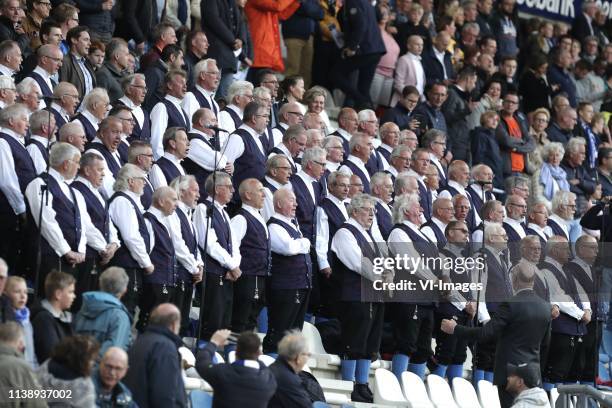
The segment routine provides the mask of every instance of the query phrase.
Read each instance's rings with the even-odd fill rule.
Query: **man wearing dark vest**
[[[506,211],[506,216],[503,221],[503,226],[508,238],[508,242],[510,253],[510,259],[513,264],[520,258],[520,251],[518,247],[518,242],[526,236],[525,226],[523,222],[527,211],[526,201],[521,197],[517,195],[509,195],[506,199],[506,203],[505,207]]]
[[[271,117],[272,113],[272,98],[270,90],[268,88],[261,86],[253,89],[254,101],[264,106]],[[267,156],[275,146],[271,123],[270,119],[263,133],[261,134],[260,139],[265,150]]]
[[[425,183],[425,177],[430,165],[429,154],[426,149],[419,148],[412,152],[411,168],[417,175],[418,187],[420,199],[420,203],[423,210],[423,214],[426,220],[431,219],[433,202],[432,192]]]
[[[231,224],[233,236],[240,248],[241,260],[240,268],[243,274],[234,284],[234,296],[231,328],[233,332],[240,333],[246,330],[251,332],[257,325],[257,318],[265,304],[266,296],[265,288],[271,265],[271,245],[267,226],[259,211],[263,208],[264,198],[264,188],[260,181],[250,178],[243,181],[239,188],[242,204],[236,216],[232,218]]]
[[[27,217],[24,193],[27,186],[37,175],[36,169],[31,157],[26,150],[24,137],[28,128],[28,112],[26,106],[19,104],[15,104],[0,110],[0,164],[0,214],[0,257],[6,260],[11,270],[17,269],[17,261],[23,261],[25,256],[23,250],[25,244],[26,232],[25,228]]]
[[[134,119],[134,127],[132,133],[127,139],[131,142],[137,140],[149,141],[151,137],[151,123],[148,110],[147,112],[142,106],[146,95],[146,85],[145,78],[143,74],[138,73],[125,76],[121,83],[124,95],[116,101],[116,105],[122,104],[129,108]]]
[[[343,157],[345,161],[351,153],[349,145],[352,135],[356,133],[358,129],[358,117],[357,112],[352,108],[346,107],[342,108],[338,116],[338,128],[330,135],[333,135],[341,137],[343,145]]]
[[[35,111],[30,117],[30,128],[29,128],[31,135],[28,142],[27,148],[36,169],[36,173],[39,174],[46,171],[49,157],[50,139],[54,137],[56,129],[55,119],[52,115],[49,119],[49,111]]]
[[[176,256],[173,238],[173,234],[177,232],[172,230],[169,219],[174,213],[178,200],[176,191],[167,186],[163,186],[154,191],[152,206],[144,213],[145,223],[149,236],[151,252],[149,256],[154,267],[153,273],[145,275],[143,281],[143,290],[139,305],[140,311],[137,327],[142,331],[146,327],[150,313],[155,306],[164,303],[169,303],[174,299],[178,281]]]
[[[550,228],[552,235],[557,235],[565,237],[569,242],[570,238],[570,224],[574,219],[574,215],[576,211],[576,196],[574,193],[565,191],[558,191],[555,195],[552,201],[552,213],[548,216],[547,225]]]
[[[53,90],[53,97],[55,98],[47,109],[52,113],[56,121],[56,127],[58,131],[67,123],[69,122],[76,111],[80,99],[79,94],[76,88],[73,84],[66,82],[61,82],[55,86]]]
[[[442,320],[441,330],[448,334],[452,334],[467,341],[476,340],[480,343],[494,340],[497,351],[495,355],[495,369],[493,382],[497,387],[502,408],[508,408],[512,405],[513,397],[506,389],[508,364],[530,363],[542,367],[540,361],[546,353],[546,348],[550,338],[550,326],[551,318],[549,305],[538,297],[533,290],[534,276],[537,270],[535,266],[526,262],[521,262],[512,277],[512,282],[515,295],[507,301],[501,303],[498,308],[498,312],[488,323],[481,327],[469,327],[458,325],[456,321],[449,319]],[[540,378],[537,376],[538,383]]]
[[[148,142],[140,140],[134,140],[130,145],[128,152],[128,162],[140,168],[145,174],[145,182],[142,194],[140,197],[140,202],[145,210],[149,208],[151,204],[154,189],[149,179],[149,174],[154,163],[152,147]]]
[[[356,175],[361,179],[363,186],[363,192],[369,194],[371,193],[370,180],[370,176],[365,166],[373,150],[373,146],[372,137],[364,133],[355,132],[349,142],[349,149],[350,153],[338,171]]]
[[[270,157],[277,154],[282,154],[286,156],[291,166],[292,173],[295,174],[301,169],[301,165],[297,163],[300,159],[299,159],[306,147],[307,141],[307,134],[305,129],[300,124],[296,124],[288,127],[284,132],[281,143],[272,148],[269,158]]]
[[[367,194],[361,194],[352,198],[348,211],[350,218],[337,231],[331,243],[333,273],[341,274],[341,290],[339,307],[341,328],[341,339],[344,352],[341,364],[342,380],[355,382],[351,397],[352,401],[373,402],[373,395],[368,385],[369,371],[371,362],[379,353],[384,321],[384,306],[381,299],[364,299],[362,295],[362,285],[372,285],[373,281],[381,280],[381,275],[374,272],[373,267],[375,259],[386,255],[386,245],[374,239],[370,230],[373,224],[375,208],[375,200]],[[383,274],[383,281],[390,278]]]
[[[421,232],[432,242],[436,243],[439,249],[442,249],[446,244],[446,236],[445,232],[449,224],[454,217],[454,208],[451,199],[447,198],[437,198],[433,204],[433,213],[432,218],[421,226]]]
[[[131,114],[131,110],[125,106],[120,104],[114,107],[109,111],[108,116],[112,116],[117,118],[121,121],[122,125],[121,141],[117,149],[121,160],[124,164],[128,162],[128,152],[130,144],[128,137],[132,134],[134,126],[134,120]]]
[[[152,185],[155,190],[162,186],[166,186],[177,177],[185,174],[185,170],[180,162],[186,157],[189,149],[189,140],[184,128],[176,127],[169,127],[164,131],[163,140],[164,154],[156,160],[150,171],[149,176]]]
[[[46,275],[54,269],[71,273],[76,279],[77,265],[85,261],[86,248],[88,244],[98,252],[102,254],[107,248],[107,243],[101,233],[93,224],[88,213],[86,204],[80,192],[69,186],[67,182],[75,177],[79,167],[80,153],[74,146],[64,143],[57,143],[52,149],[50,155],[50,166],[49,173],[44,173],[29,184],[25,192],[30,212],[36,227],[40,229],[42,237],[40,273],[38,277],[38,290],[42,291]],[[41,201],[42,186],[46,186],[48,195]],[[41,205],[44,206],[41,213]]]
[[[393,309],[393,316],[394,338],[396,342],[396,352],[392,360],[392,371],[399,379],[406,368],[423,379],[425,372],[426,364],[431,353],[431,342],[434,325],[434,308],[433,299],[426,302],[422,299],[417,303],[410,303],[398,302],[391,305]],[[422,210],[418,193],[400,195],[394,202],[394,217],[395,225],[389,236],[388,243],[390,256],[398,256],[420,257],[425,259],[438,257],[437,247],[419,229],[422,222]],[[432,270],[428,265],[424,265],[420,268],[415,270],[414,280],[438,280],[437,271]]]
[[[253,86],[250,82],[244,81],[234,81],[229,87],[227,93],[227,98],[228,104],[224,109],[219,112],[218,117],[219,127],[226,130],[230,134],[240,127],[243,122],[243,116],[244,110],[247,104],[253,101]],[[223,134],[219,145],[223,146],[228,136]]]
[[[121,159],[118,150],[121,141],[122,123],[117,117],[108,117],[101,122],[97,137],[90,143],[86,147],[86,152],[96,153],[104,160],[106,168],[105,175],[101,192],[109,199],[114,193],[113,185],[120,169],[125,164]]]
[[[529,210],[527,217],[527,225],[526,232],[527,236],[533,235],[538,237],[543,248],[551,234],[550,228],[547,225],[549,211],[544,203],[535,203]]]
[[[448,177],[444,186],[439,190],[438,197],[443,198],[451,198],[458,194],[465,196],[470,202],[471,209],[467,216],[469,220],[468,225],[471,228],[480,224],[481,219],[478,213],[474,209],[475,207],[471,196],[467,189],[470,178],[470,168],[466,162],[459,160],[455,160],[448,166]],[[430,161],[430,166],[436,168],[435,164]],[[434,130],[433,132],[438,132],[440,131]]]
[[[278,91],[280,87],[279,81],[274,71],[269,69],[264,69],[257,74],[257,79],[255,84],[259,84],[259,86],[267,88],[270,92],[271,100],[270,112],[271,116],[270,124],[273,129],[278,125],[279,121],[279,112]]]
[[[287,330],[296,329],[302,329],[312,283],[312,268],[310,254],[311,243],[309,239],[303,236],[295,218],[297,203],[295,194],[289,190],[281,188],[274,193],[274,202],[275,212],[268,222],[268,228],[270,236],[272,257],[269,281],[268,305],[269,327],[263,342],[263,353],[276,353],[278,342],[282,339]]]
[[[151,122],[151,144],[153,148],[153,152],[156,160],[163,156],[163,135],[167,128],[174,127],[179,127],[189,131],[191,122],[190,118],[181,106],[186,90],[186,72],[179,70],[171,70],[165,75],[163,85],[165,93],[165,97],[152,108],[150,116]]]
[[[230,176],[226,173],[220,172],[214,172],[206,179],[205,188],[208,196],[205,202],[197,206],[193,215],[193,221],[197,230],[198,244],[204,258],[205,276],[205,289],[204,298],[207,304],[202,309],[201,324],[199,338],[210,338],[215,331],[220,329],[229,328],[231,324],[231,319],[233,296],[233,282],[237,280],[241,274],[240,264],[241,260],[239,247],[236,243],[231,230],[230,218],[224,207],[230,202],[234,190]],[[208,235],[208,239],[204,238]]]
[[[380,127],[380,132],[381,144],[376,150],[381,158],[384,167],[382,171],[386,170],[389,167],[390,163],[391,154],[394,148],[398,145],[400,132],[399,128],[395,123],[391,122],[387,122]]]
[[[548,391],[557,384],[570,380],[574,361],[584,359],[583,337],[587,335],[587,324],[591,322],[592,312],[591,305],[585,291],[575,277],[571,268],[564,268],[570,256],[570,247],[568,241],[562,236],[553,235],[547,242],[546,257],[539,267],[546,275],[547,282],[551,293],[551,303],[560,310],[560,314],[552,323],[550,346],[547,361],[542,368],[544,389]]]
[[[520,241],[520,248],[521,258],[510,270],[511,275],[514,272],[519,262],[527,261],[537,266],[544,260],[543,250],[545,249],[545,245],[542,245],[537,236],[533,235],[528,235]],[[534,281],[534,291],[540,298],[549,303],[551,302],[551,294],[549,286],[546,279],[546,274],[544,271],[538,270]],[[551,314],[553,319],[558,317],[559,311],[558,307],[551,307],[551,311],[554,310],[555,312]]]
[[[251,102],[244,107],[243,123],[230,136],[224,148],[228,162],[234,164],[233,182],[235,191],[232,200],[232,209],[235,210],[239,209],[240,198],[237,192],[240,183],[247,178],[255,178],[259,180],[263,179],[265,172],[265,164],[267,156],[266,151],[261,141],[260,136],[265,130],[269,121],[269,114],[268,109],[256,102]]]
[[[377,136],[379,128],[379,122],[374,111],[370,109],[365,109],[358,112],[358,131],[366,134],[372,137],[372,140],[377,139]],[[384,163],[379,152],[375,149],[373,149],[365,165],[366,168],[370,176],[377,172],[385,170]]]
[[[72,118],[72,122],[79,122],[83,127],[88,142],[90,142],[96,137],[100,123],[106,116],[108,112],[109,100],[106,90],[102,88],[95,88],[89,93],[83,96],[83,100],[81,105],[82,111]]]
[[[217,120],[214,114],[210,109],[204,108],[197,109],[192,117],[192,128],[188,136],[190,142],[187,157],[183,160],[182,164],[187,173],[194,175],[200,187],[200,203],[206,198],[206,194],[204,190],[205,181],[215,168],[219,171],[224,171],[231,175],[233,172],[233,165],[228,164],[226,156],[218,151],[220,147],[217,142],[219,140],[215,136],[215,131],[207,127],[217,125]]]
[[[566,274],[574,277],[578,290],[578,294],[587,297],[591,306],[592,314],[591,321],[586,324],[587,333],[583,337],[581,357],[575,358],[567,381],[586,383],[595,386],[595,379],[598,368],[594,357],[598,352],[601,341],[604,316],[602,308],[603,296],[598,299],[598,290],[603,292],[601,286],[596,273],[600,273],[593,266],[597,258],[599,247],[595,238],[588,235],[583,235],[575,243],[576,256],[566,264],[564,270]]]
[[[181,311],[181,335],[186,336],[191,335],[189,313],[191,309],[194,284],[202,281],[203,271],[203,264],[197,241],[196,230],[191,218],[192,211],[196,208],[199,198],[199,187],[193,175],[187,175],[176,178],[170,185],[177,193],[179,201],[174,215],[170,217],[170,227],[173,234],[173,242],[176,254],[177,264],[177,284],[172,301]]]
[[[279,120],[275,127],[274,126],[272,132],[273,136],[274,146],[278,146],[283,140],[283,136],[288,128],[295,125],[302,125],[304,116],[301,109],[302,109],[301,105],[297,102],[289,102],[281,106],[279,113]]]
[[[85,153],[81,158],[79,171],[75,181],[71,183],[72,187],[80,192],[85,200],[87,211],[93,224],[102,235],[106,243],[106,249],[101,254],[91,245],[87,245],[84,262],[79,265],[75,291],[77,295],[75,310],[80,310],[80,297],[83,292],[98,290],[98,271],[109,262],[119,247],[120,243],[115,226],[110,221],[107,202],[98,191],[102,184],[105,170],[104,162],[101,157],[93,153]]]
[[[130,313],[134,316],[135,308],[139,303],[142,292],[143,274],[150,274],[154,272],[154,267],[149,255],[151,249],[149,233],[145,223],[144,210],[140,200],[146,181],[146,173],[138,167],[132,164],[127,164],[122,167],[117,176],[114,186],[115,192],[109,201],[109,209],[110,219],[117,228],[121,245],[111,261],[111,265],[124,268],[129,278],[127,293],[122,297],[122,301]]]
[[[186,93],[182,102],[182,106],[187,115],[191,118],[198,109],[205,108],[210,110],[217,120],[220,109],[214,98],[215,92],[219,84],[220,78],[220,73],[215,60],[210,58],[198,62],[194,67],[195,85],[190,91]]]
[[[428,150],[430,155],[430,163],[437,173],[439,178],[439,183],[441,188],[447,187],[448,179],[448,175],[447,168],[453,155],[447,149],[447,139],[445,133],[437,129],[429,129],[422,137],[422,146]],[[441,164],[443,160],[445,164]],[[469,168],[468,170],[468,176],[469,174]],[[465,189],[467,182],[464,187]]]
[[[293,188],[290,182],[290,178],[292,174],[292,168],[286,155],[271,155],[266,162],[266,174],[262,182],[264,189],[265,198],[264,199],[264,205],[262,210],[262,214],[266,223],[274,213],[273,194],[280,188],[285,188],[291,191]]]
[[[334,273],[331,267],[331,243],[336,232],[348,218],[347,207],[349,203],[348,196],[350,176],[340,172],[332,172],[328,178],[328,195],[322,199],[316,211],[316,240],[315,244],[318,268],[320,274],[319,279],[321,298],[321,306],[320,315],[331,318],[338,317],[338,302],[343,277],[338,273]]]
[[[384,240],[386,241],[393,226],[391,202],[393,197],[393,190],[394,186],[391,179],[390,175],[384,172],[378,172],[371,176],[371,185],[372,195],[376,201],[376,211],[375,224],[379,230]]]
[[[36,52],[38,60],[38,64],[28,76],[35,80],[41,92],[41,95],[45,97],[51,97],[53,94],[53,90],[57,83],[52,78],[58,71],[62,64],[63,55],[60,49],[57,45],[50,44],[46,44],[39,47]]]
[[[393,183],[395,183],[396,179],[400,173],[405,172],[410,170],[412,150],[408,146],[402,145],[397,145],[393,150],[390,156],[390,165],[385,172],[390,174]]]
[[[490,167],[484,164],[477,164],[472,169],[472,179],[476,182],[469,184],[466,190],[471,197],[471,201],[473,209],[476,214],[480,214],[480,211],[485,202],[491,200],[496,200],[495,196],[492,192],[493,188],[493,182],[494,174]],[[484,189],[484,201],[483,198],[483,187]],[[483,183],[481,185],[477,182]]]
[[[469,231],[465,222],[459,221],[450,221],[444,233],[445,239],[448,243],[445,248],[440,250],[441,256],[446,261],[448,257],[455,267],[444,271],[443,281],[455,284],[470,284],[476,281],[478,270],[467,266],[464,261],[469,255]],[[431,372],[443,378],[448,377],[450,382],[454,377],[463,377],[463,365],[467,356],[467,342],[453,335],[449,335],[439,330],[435,330],[436,336],[436,345],[434,357],[435,367]],[[439,322],[443,319],[456,319],[459,324],[465,325],[473,320],[476,310],[476,291],[471,290],[463,291],[450,291],[439,304],[435,312],[436,326],[439,327]]]

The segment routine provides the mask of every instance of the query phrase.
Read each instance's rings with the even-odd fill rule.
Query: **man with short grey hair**
[[[68,122],[62,126],[59,132],[59,136],[58,141],[68,143],[74,146],[82,153],[83,153],[85,149],[86,137],[85,132],[81,123],[77,122]]]
[[[71,117],[75,114],[79,101],[79,95],[77,89],[72,83],[66,82],[60,82],[53,90],[53,97],[56,98],[47,109],[53,114],[56,120],[56,125],[58,130],[62,128],[65,124],[70,122]]]
[[[269,406],[280,407],[297,407],[304,408],[312,406],[311,400],[306,390],[302,384],[299,374],[306,364],[310,355],[304,335],[296,329],[287,333],[281,340],[278,345],[278,356],[276,360],[269,368],[275,376],[277,384],[277,389],[270,402]]]
[[[268,159],[266,165],[266,173],[263,182],[265,197],[264,202],[264,206],[261,213],[266,221],[274,214],[273,194],[280,188],[293,189],[292,185],[289,181],[292,174],[292,168],[288,156],[279,154],[277,155],[271,155]]]
[[[109,267],[99,277],[100,290],[83,293],[83,305],[75,317],[74,326],[76,333],[90,335],[100,342],[100,355],[103,356],[109,347],[118,347],[126,351],[131,343],[131,335],[132,317],[126,308],[120,300],[127,291],[129,279],[124,269],[119,267]]]
[[[56,125],[55,118],[45,110],[41,110],[33,113],[30,117],[30,129],[31,135],[26,149],[27,149],[34,163],[37,173],[40,174],[46,170],[49,157],[50,138],[51,139],[55,137]]]
[[[185,170],[182,165],[182,161],[186,158],[189,149],[190,143],[185,129],[178,127],[170,127],[165,130],[162,140],[164,151],[163,156],[157,159],[155,163],[152,167],[149,176],[152,185],[155,190],[160,187],[169,185],[171,181],[180,176],[185,174]]]
[[[149,112],[144,110],[142,106],[146,95],[146,84],[144,75],[139,73],[129,75],[123,78],[121,84],[124,95],[117,100],[116,104],[122,104],[130,109],[135,122],[132,133],[129,137],[130,141],[137,139],[140,140],[149,141],[151,136],[151,124],[149,116]]]

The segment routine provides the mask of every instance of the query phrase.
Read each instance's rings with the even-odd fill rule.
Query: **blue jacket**
[[[381,56],[387,52],[375,16],[375,9],[368,0],[347,0],[339,13],[346,47],[357,52],[357,55],[365,55],[380,54]]]
[[[99,371],[97,368],[93,373],[91,378],[96,390],[96,406],[100,408],[119,408],[123,407],[128,408],[137,408],[138,406],[135,402],[129,389],[120,381],[113,389],[111,395],[105,395],[102,391],[102,387],[99,375]]]
[[[92,335],[101,344],[100,355],[103,355],[108,348],[112,346],[117,346],[127,351],[128,348],[131,343],[131,333],[132,317],[119,299],[109,293],[98,291],[88,292],[83,294],[83,304],[75,319],[74,328],[77,333]]]
[[[552,85],[558,84],[560,87],[556,94],[558,94],[562,92],[566,93],[570,104],[575,109],[577,105],[576,89],[576,85],[572,77],[564,70],[560,67],[554,64],[551,64],[548,69],[547,74],[548,80],[552,87]]]
[[[317,0],[303,0],[294,14],[282,24],[282,30],[283,38],[295,38],[304,40],[308,40],[311,35],[316,31],[317,21],[323,20],[324,15],[324,11]]]

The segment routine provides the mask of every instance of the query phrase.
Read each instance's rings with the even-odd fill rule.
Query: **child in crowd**
[[[24,352],[26,361],[34,368],[38,368],[38,365],[34,350],[33,329],[30,320],[30,310],[26,307],[28,297],[26,281],[22,277],[14,276],[10,276],[7,280],[4,293],[9,299],[13,308],[16,321],[23,327],[25,340],[25,350]]]

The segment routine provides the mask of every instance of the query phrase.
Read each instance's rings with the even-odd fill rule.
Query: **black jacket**
[[[523,108],[522,110],[527,113],[532,112],[537,109],[543,107],[550,110],[550,98],[553,92],[550,86],[543,78],[537,77],[532,70],[527,69],[524,73],[519,82],[519,93],[522,98]]]
[[[98,86],[106,89],[108,93],[111,104],[124,95],[123,91],[120,84],[123,77],[122,73],[113,66],[107,62],[104,62],[102,66],[96,72],[96,81]]]
[[[237,60],[233,52],[233,45],[236,39],[243,38],[243,34],[241,33],[240,14],[237,6],[234,0],[207,0],[201,2],[202,27],[210,43],[207,56],[216,60],[219,68],[223,73],[232,72],[236,72],[237,64]]]
[[[444,63],[444,68],[436,57],[432,46],[425,48],[422,54],[422,63],[424,71],[426,75],[426,82],[429,84],[444,80],[444,69],[445,68],[448,79],[453,79],[455,75],[451,59],[451,53],[445,50]]]
[[[164,78],[168,70],[167,66],[160,58],[144,71],[145,81],[147,87],[147,91],[144,102],[142,104],[145,109],[150,112],[156,104],[164,98],[165,92],[163,88]]]
[[[166,327],[149,325],[132,346],[129,351],[130,366],[124,382],[133,393],[134,399],[140,408],[155,407],[164,408],[187,407],[187,400],[181,370],[181,358],[177,349],[183,345],[181,339]]]
[[[448,128],[447,137],[451,151],[455,160],[462,160],[469,163],[469,155],[470,151],[469,138],[470,127],[467,122],[467,117],[471,112],[469,105],[469,101],[471,101],[471,94],[456,87],[458,86],[453,85],[448,88],[448,97],[441,108],[445,118]]]
[[[496,135],[500,148],[503,160],[503,167],[504,177],[510,176],[512,172],[511,159],[511,153],[523,153],[524,161],[525,165],[524,172],[527,172],[527,154],[533,152],[536,146],[535,140],[530,134],[527,119],[521,112],[515,112],[514,117],[518,122],[522,135],[522,139],[517,139],[510,136],[508,126],[501,116],[498,127],[496,131]]]
[[[400,130],[409,129],[409,125],[411,118],[411,113],[402,105],[398,102],[395,107],[386,110],[382,117],[381,121],[381,125],[388,122],[392,122],[398,125]]]
[[[69,320],[54,317],[52,313],[39,302],[32,308],[31,317],[31,323],[33,328],[34,346],[38,362],[41,364],[50,357],[51,352],[54,346],[64,338],[72,335],[73,331]]]
[[[87,26],[91,30],[89,31],[103,36],[105,39],[110,40],[115,28],[115,22],[113,17],[113,13],[116,8],[115,6],[110,11],[102,9],[103,0],[75,0],[76,5],[79,9],[79,14],[80,24]]]
[[[259,369],[245,366],[237,363],[231,364],[226,363],[213,365],[212,361],[217,347],[209,341],[206,346],[197,352],[196,369],[200,376],[210,384],[214,391],[213,407],[218,408],[225,407],[229,408],[245,406],[265,408],[276,390],[277,385],[273,374],[263,363],[259,362]]]
[[[8,40],[12,40],[17,42],[23,54],[27,56],[31,53],[29,46],[30,40],[27,34],[19,34],[14,30],[13,24],[11,20],[4,16],[0,16],[0,41]]]
[[[121,16],[118,20],[115,35],[127,39],[125,40],[133,39],[138,44],[145,41],[151,37],[152,28],[154,24],[154,16],[153,12],[154,8],[154,1],[150,0],[131,0],[121,2]]]
[[[455,331],[457,337],[472,340],[478,340],[497,339],[494,369],[494,384],[505,389],[507,364],[533,363],[538,364],[545,362],[546,354],[550,338],[551,309],[549,304],[538,297],[533,290],[527,289],[519,292],[507,301],[501,303],[489,322],[482,327],[474,327],[456,326]]]
[[[269,368],[274,374],[278,386],[276,392],[269,403],[268,408],[307,408],[312,406],[311,400],[302,384],[300,377],[293,370],[285,360],[279,357]]]
[[[495,188],[504,189],[503,165],[503,161],[499,145],[496,139],[495,129],[490,129],[479,126],[471,131],[470,137],[471,141],[472,161],[472,165],[481,164],[487,164],[493,171],[494,176],[493,183]]]

